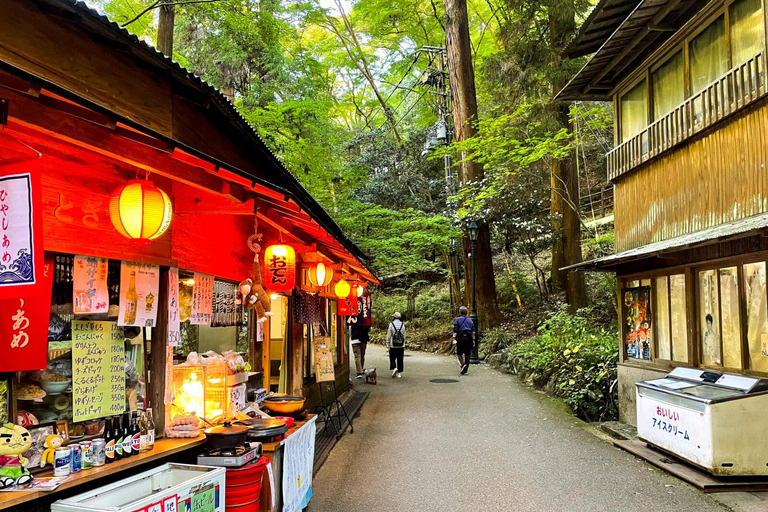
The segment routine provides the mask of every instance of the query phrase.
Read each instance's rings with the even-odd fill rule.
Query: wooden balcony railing
[[[761,52],[733,69],[698,93],[687,100],[644,130],[607,153],[608,179],[613,180],[651,158],[673,147],[761,97],[766,94],[765,55]]]

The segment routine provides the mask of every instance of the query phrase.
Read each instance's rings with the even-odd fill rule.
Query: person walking
[[[467,316],[468,310],[466,306],[461,306],[459,311],[461,315],[454,319],[453,328],[453,335],[456,346],[456,353],[461,371],[459,372],[463,375],[467,373],[470,362],[470,356],[475,343],[474,336],[474,321]]]
[[[392,378],[402,378],[404,351],[406,338],[405,331],[405,327],[399,312],[393,313],[393,319],[388,328],[386,339],[387,344],[389,348],[390,368],[392,372]]]
[[[367,344],[370,338],[369,335],[370,327],[356,324],[351,324],[350,333],[352,348],[354,353],[356,369],[356,379],[361,379],[364,377],[365,365],[364,367]]]

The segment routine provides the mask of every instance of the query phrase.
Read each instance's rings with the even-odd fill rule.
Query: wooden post
[[[173,54],[173,42],[175,18],[175,13],[174,6],[170,5],[163,5],[159,10],[158,24],[157,47],[158,50],[167,56],[172,58]]]
[[[292,298],[289,301],[289,317],[287,321],[290,323],[289,350],[288,352],[290,357],[288,390],[292,396],[303,396],[303,353],[304,343],[303,324],[297,323],[293,320],[293,312],[294,302]]]
[[[150,403],[153,408],[153,417],[156,427],[156,437],[164,437],[166,412],[165,396],[166,382],[166,364],[172,364],[172,361],[167,361],[167,324],[168,312],[167,308],[168,296],[168,267],[161,267],[158,299],[157,320],[155,328],[153,328],[149,354],[149,370],[148,374],[149,396]]]

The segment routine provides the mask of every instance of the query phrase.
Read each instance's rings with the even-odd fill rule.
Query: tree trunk
[[[558,240],[553,247],[552,272],[554,289],[556,276],[564,286],[568,303],[572,312],[588,304],[588,297],[583,273],[574,271],[560,272],[560,268],[582,262],[580,207],[578,177],[574,159],[578,155],[571,154],[562,160],[554,160],[552,164],[552,206],[560,216],[561,224]],[[574,9],[570,6],[552,11],[549,19],[552,50],[559,56],[567,41],[576,30]],[[554,106],[556,110],[556,117],[560,125],[572,132],[568,105],[558,101]],[[553,91],[555,95],[566,84],[563,79],[553,84]],[[560,58],[556,56],[555,65],[560,67]],[[556,223],[559,215],[555,215]]]
[[[551,288],[554,293],[563,290],[566,277],[564,272],[559,269],[565,266],[565,256],[563,242],[563,222],[562,215],[564,202],[561,197],[558,191],[562,182],[562,162],[554,158],[551,163],[551,181],[550,185],[551,189],[550,206],[551,221],[553,233],[555,234],[552,248],[551,267],[550,277],[551,281]]]
[[[473,137],[477,132],[477,105],[468,21],[466,0],[445,0],[447,60],[454,121],[455,140],[460,142]],[[490,242],[490,232],[487,224],[481,223],[474,257],[476,262],[476,289],[477,313],[483,328],[493,327],[501,323],[502,316],[498,306]],[[462,162],[460,169],[460,177],[462,185],[483,179],[484,175],[483,167],[473,160]],[[465,302],[470,302],[472,288],[471,277],[471,262],[466,256],[470,251],[470,242],[465,234],[464,240],[465,256]]]
[[[167,6],[163,5],[159,10],[158,26],[157,45],[158,50],[167,56],[172,58],[173,54],[173,44],[175,17],[175,13],[174,6]]]

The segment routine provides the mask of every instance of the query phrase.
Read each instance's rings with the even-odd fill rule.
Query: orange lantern
[[[342,279],[335,286],[334,291],[338,298],[344,298],[348,297],[351,291],[351,288],[348,282]]]
[[[115,228],[120,234],[141,244],[148,244],[153,240],[161,236],[170,226],[172,215],[172,205],[168,195],[149,181],[141,180],[132,180],[115,191],[111,196],[109,206],[110,218]]]
[[[333,277],[333,271],[331,267],[321,262],[317,262],[308,269],[308,280],[316,287],[325,287],[330,283]]]
[[[271,245],[266,248],[264,255],[263,286],[271,291],[282,292],[289,291],[293,289],[295,285],[295,278],[296,274],[295,269],[296,259],[294,250],[291,246],[285,245]]]

